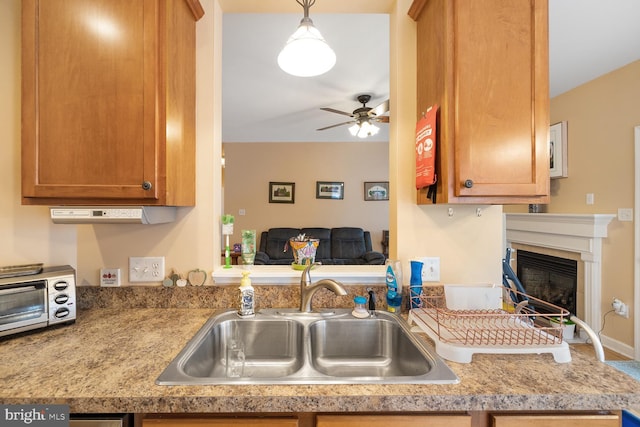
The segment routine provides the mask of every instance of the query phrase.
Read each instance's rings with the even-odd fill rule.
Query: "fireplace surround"
[[[594,330],[600,330],[602,321],[601,287],[602,283],[602,239],[607,238],[607,226],[616,215],[604,214],[562,214],[540,213],[525,214],[507,213],[505,217],[505,234],[506,246],[516,250],[520,249],[578,260],[576,315],[583,320]]]

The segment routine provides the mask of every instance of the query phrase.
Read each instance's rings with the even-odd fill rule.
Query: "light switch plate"
[[[165,263],[164,257],[129,257],[129,282],[160,282],[164,279]]]
[[[100,270],[100,286],[105,287],[116,287],[121,286],[121,270],[118,268],[104,268]]]
[[[422,280],[428,282],[440,282],[440,257],[421,257],[416,260],[423,262],[422,275]]]

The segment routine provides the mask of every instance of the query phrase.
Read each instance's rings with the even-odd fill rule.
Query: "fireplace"
[[[574,314],[577,312],[577,280],[578,274],[577,261],[575,260],[522,250],[516,250],[517,275],[527,294],[565,309]]]
[[[574,313],[596,331],[601,329],[602,308],[601,295],[602,279],[601,275],[602,265],[602,240],[607,237],[607,226],[616,215],[602,214],[566,214],[535,213],[531,214],[505,214],[505,240],[506,246],[514,249],[518,252],[525,251],[577,260],[577,280]],[[521,273],[517,275],[522,282]]]

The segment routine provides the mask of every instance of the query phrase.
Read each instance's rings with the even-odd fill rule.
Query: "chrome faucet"
[[[300,282],[300,292],[301,296],[300,309],[301,312],[312,312],[311,302],[312,304],[312,299],[316,292],[322,288],[329,289],[337,295],[348,295],[342,284],[332,279],[324,279],[320,280],[314,284],[311,283],[310,270],[317,265],[322,265],[318,262],[310,264],[306,267],[302,274]]]

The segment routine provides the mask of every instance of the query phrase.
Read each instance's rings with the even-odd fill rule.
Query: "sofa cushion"
[[[287,244],[289,239],[300,234],[300,229],[296,228],[272,228],[269,229],[264,247],[264,252],[273,260],[289,260],[293,263],[293,253],[287,245],[287,250],[285,253],[285,244]],[[260,246],[263,246],[262,241]]]
[[[260,249],[256,254],[255,265],[284,265],[293,263],[293,253],[290,248],[284,253],[284,248],[290,238],[304,233],[308,237],[319,239],[320,241],[316,254],[316,261],[328,265],[332,264],[347,265],[384,264],[385,258],[382,253],[372,251],[370,232],[356,227],[344,227],[331,229],[318,227],[299,228],[272,228],[261,233],[260,244]]]
[[[333,228],[331,234],[331,242],[332,258],[337,259],[354,259],[362,257],[367,251],[365,240],[365,234],[364,229],[352,227],[342,227],[340,228]]]

